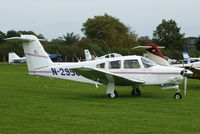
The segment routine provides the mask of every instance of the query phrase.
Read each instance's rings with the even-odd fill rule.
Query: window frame
[[[112,61],[109,61],[108,64],[108,69],[120,69],[122,68],[122,61],[120,60],[116,60]],[[119,67],[115,68],[113,68],[113,67],[111,63],[114,62],[119,62]]]
[[[106,65],[106,63],[104,62],[102,63],[100,63],[96,65],[96,68],[105,69]],[[101,66],[102,64],[103,66],[104,67]],[[98,68],[98,66],[99,66],[99,67]]]
[[[155,63],[149,59],[142,57],[141,58],[141,63],[143,64],[144,68],[149,68],[156,65],[155,64]]]
[[[138,59],[126,59],[125,61],[124,59],[123,65],[124,69],[140,69],[141,68],[141,64]],[[137,62],[139,66],[137,67],[132,67],[134,68],[129,67],[125,67],[125,62],[127,61],[136,61]]]

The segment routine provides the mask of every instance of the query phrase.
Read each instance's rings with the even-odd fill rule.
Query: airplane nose
[[[181,75],[184,77],[187,77],[193,75],[193,72],[187,69],[185,69],[181,71]]]

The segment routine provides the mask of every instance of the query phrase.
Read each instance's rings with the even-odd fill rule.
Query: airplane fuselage
[[[125,77],[129,79],[134,79],[145,82],[144,85],[169,85],[175,83],[179,83],[182,81],[183,77],[180,72],[184,69],[179,68],[162,66],[155,64],[149,65],[145,63],[144,59],[140,56],[124,56],[122,57],[103,59],[94,60],[81,62],[71,63],[70,62],[66,63],[53,63],[53,65],[35,70],[29,71],[29,73],[35,75],[46,76],[56,78],[71,80],[88,83],[95,84],[99,83],[98,82],[86,78],[73,71],[73,68],[84,67],[96,68],[100,69],[116,74],[118,74]]]

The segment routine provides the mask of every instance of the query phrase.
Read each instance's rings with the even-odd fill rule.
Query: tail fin
[[[152,60],[158,64],[166,66],[169,66],[169,62],[165,59],[165,57],[161,51],[160,48],[164,48],[165,47],[158,46],[155,44],[146,44],[143,46],[147,47],[147,51],[146,49],[148,57],[148,58]]]
[[[183,52],[183,58],[186,59],[190,58],[187,52]]]
[[[8,55],[9,61],[9,63],[13,63],[15,59],[20,59],[20,58],[17,54],[13,52],[9,52],[9,57]]]
[[[86,61],[92,60],[92,57],[88,49],[86,49],[84,50]]]
[[[15,37],[4,39],[7,40],[21,40],[23,43],[23,47],[27,62],[29,72],[32,71],[43,68],[47,67],[53,63],[46,52],[45,51],[39,40],[36,36],[32,35],[21,35],[21,37]]]
[[[186,63],[190,63],[190,58],[187,52],[183,52],[183,61],[188,62]]]

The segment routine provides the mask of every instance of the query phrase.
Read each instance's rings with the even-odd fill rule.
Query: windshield
[[[141,56],[141,60],[145,68],[148,68],[153,66],[156,65],[154,62],[149,59],[142,57]]]

